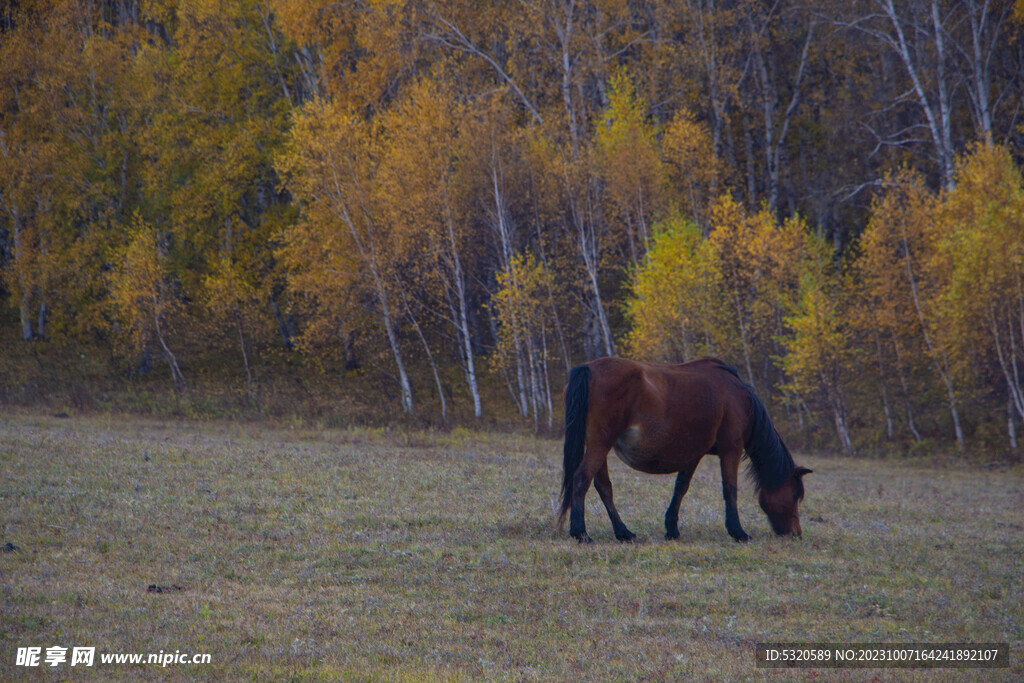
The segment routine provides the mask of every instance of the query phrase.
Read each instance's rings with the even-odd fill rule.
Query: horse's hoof
[[[751,537],[747,534],[743,532],[738,533],[740,534],[733,535],[733,538],[738,542],[744,543],[750,541]]]
[[[625,543],[634,542],[636,538],[635,534],[627,531],[626,534],[620,535],[616,538],[621,542]]]
[[[666,540],[676,540],[680,538],[680,534],[678,530],[673,531],[666,531],[665,536],[664,536]]]
[[[578,535],[574,535],[574,539],[575,537],[579,544],[589,544],[594,543],[592,539],[588,534],[584,532],[584,533]]]

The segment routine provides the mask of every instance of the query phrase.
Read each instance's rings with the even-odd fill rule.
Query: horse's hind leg
[[[742,451],[731,449],[720,453],[720,460],[723,488],[723,495],[726,507],[726,517],[725,524],[728,532],[736,541],[743,542],[747,541],[751,538],[743,529],[739,520],[737,504],[737,486],[739,463]]]
[[[586,450],[582,461],[573,476],[572,501],[570,511],[570,535],[582,543],[589,543],[593,541],[586,532],[585,519],[585,498],[592,482],[600,470],[607,467],[607,454],[610,447],[602,450],[592,449],[588,446]]]
[[[677,475],[674,487],[673,495],[665,515],[665,538],[670,540],[679,538],[678,519],[678,513],[682,499],[688,490],[690,482],[696,468],[695,466],[683,469],[681,469]]]
[[[623,523],[614,504],[612,486],[610,481],[606,456],[602,466],[595,475],[594,484],[605,506],[612,524],[616,538],[621,541],[632,541],[637,537]]]

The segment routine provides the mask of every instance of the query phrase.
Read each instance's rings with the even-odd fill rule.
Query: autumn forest
[[[713,354],[726,360],[763,396],[795,442],[841,452],[1015,451],[1024,415],[1024,2],[1008,0],[824,0],[802,3],[762,0],[515,0],[491,2],[400,0],[0,0],[0,324],[7,358],[89,359],[109,381],[154,387],[185,402],[204,392],[212,375],[255,411],[265,410],[283,377],[401,418],[470,426],[500,417],[544,431],[559,428],[562,388],[571,365],[607,354],[671,363]],[[19,375],[7,365],[1,399],[17,400]]]

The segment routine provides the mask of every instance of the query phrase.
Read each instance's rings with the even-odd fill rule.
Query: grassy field
[[[740,489],[740,515],[754,541],[737,545],[725,533],[717,459],[709,456],[699,469],[681,510],[681,541],[665,542],[661,521],[673,480],[634,473],[613,458],[611,475],[620,512],[641,542],[617,544],[595,492],[588,497],[588,525],[595,544],[581,547],[552,526],[560,469],[560,442],[475,433],[419,434],[99,418],[57,418],[18,414],[0,417],[0,486],[1,544],[0,679],[158,678],[271,680],[628,679],[733,680],[737,678],[879,680],[1023,679],[1024,472],[1020,467],[944,466],[852,459],[796,457],[816,471],[807,477],[803,540],[775,539],[746,482]],[[1010,642],[1010,670],[759,670],[754,667],[754,644],[760,641],[903,642]],[[18,646],[96,646],[98,659],[92,669],[14,666]],[[99,652],[161,652],[211,653],[209,665],[101,665]]]

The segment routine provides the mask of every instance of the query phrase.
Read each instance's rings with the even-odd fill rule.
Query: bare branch
[[[443,32],[427,35],[426,38],[447,47],[461,51],[480,58],[487,62],[509,86],[516,94],[526,108],[538,123],[543,123],[543,118],[537,109],[509,75],[494,58],[470,40],[455,23],[444,18],[440,13],[436,11],[430,14],[431,18]]]

